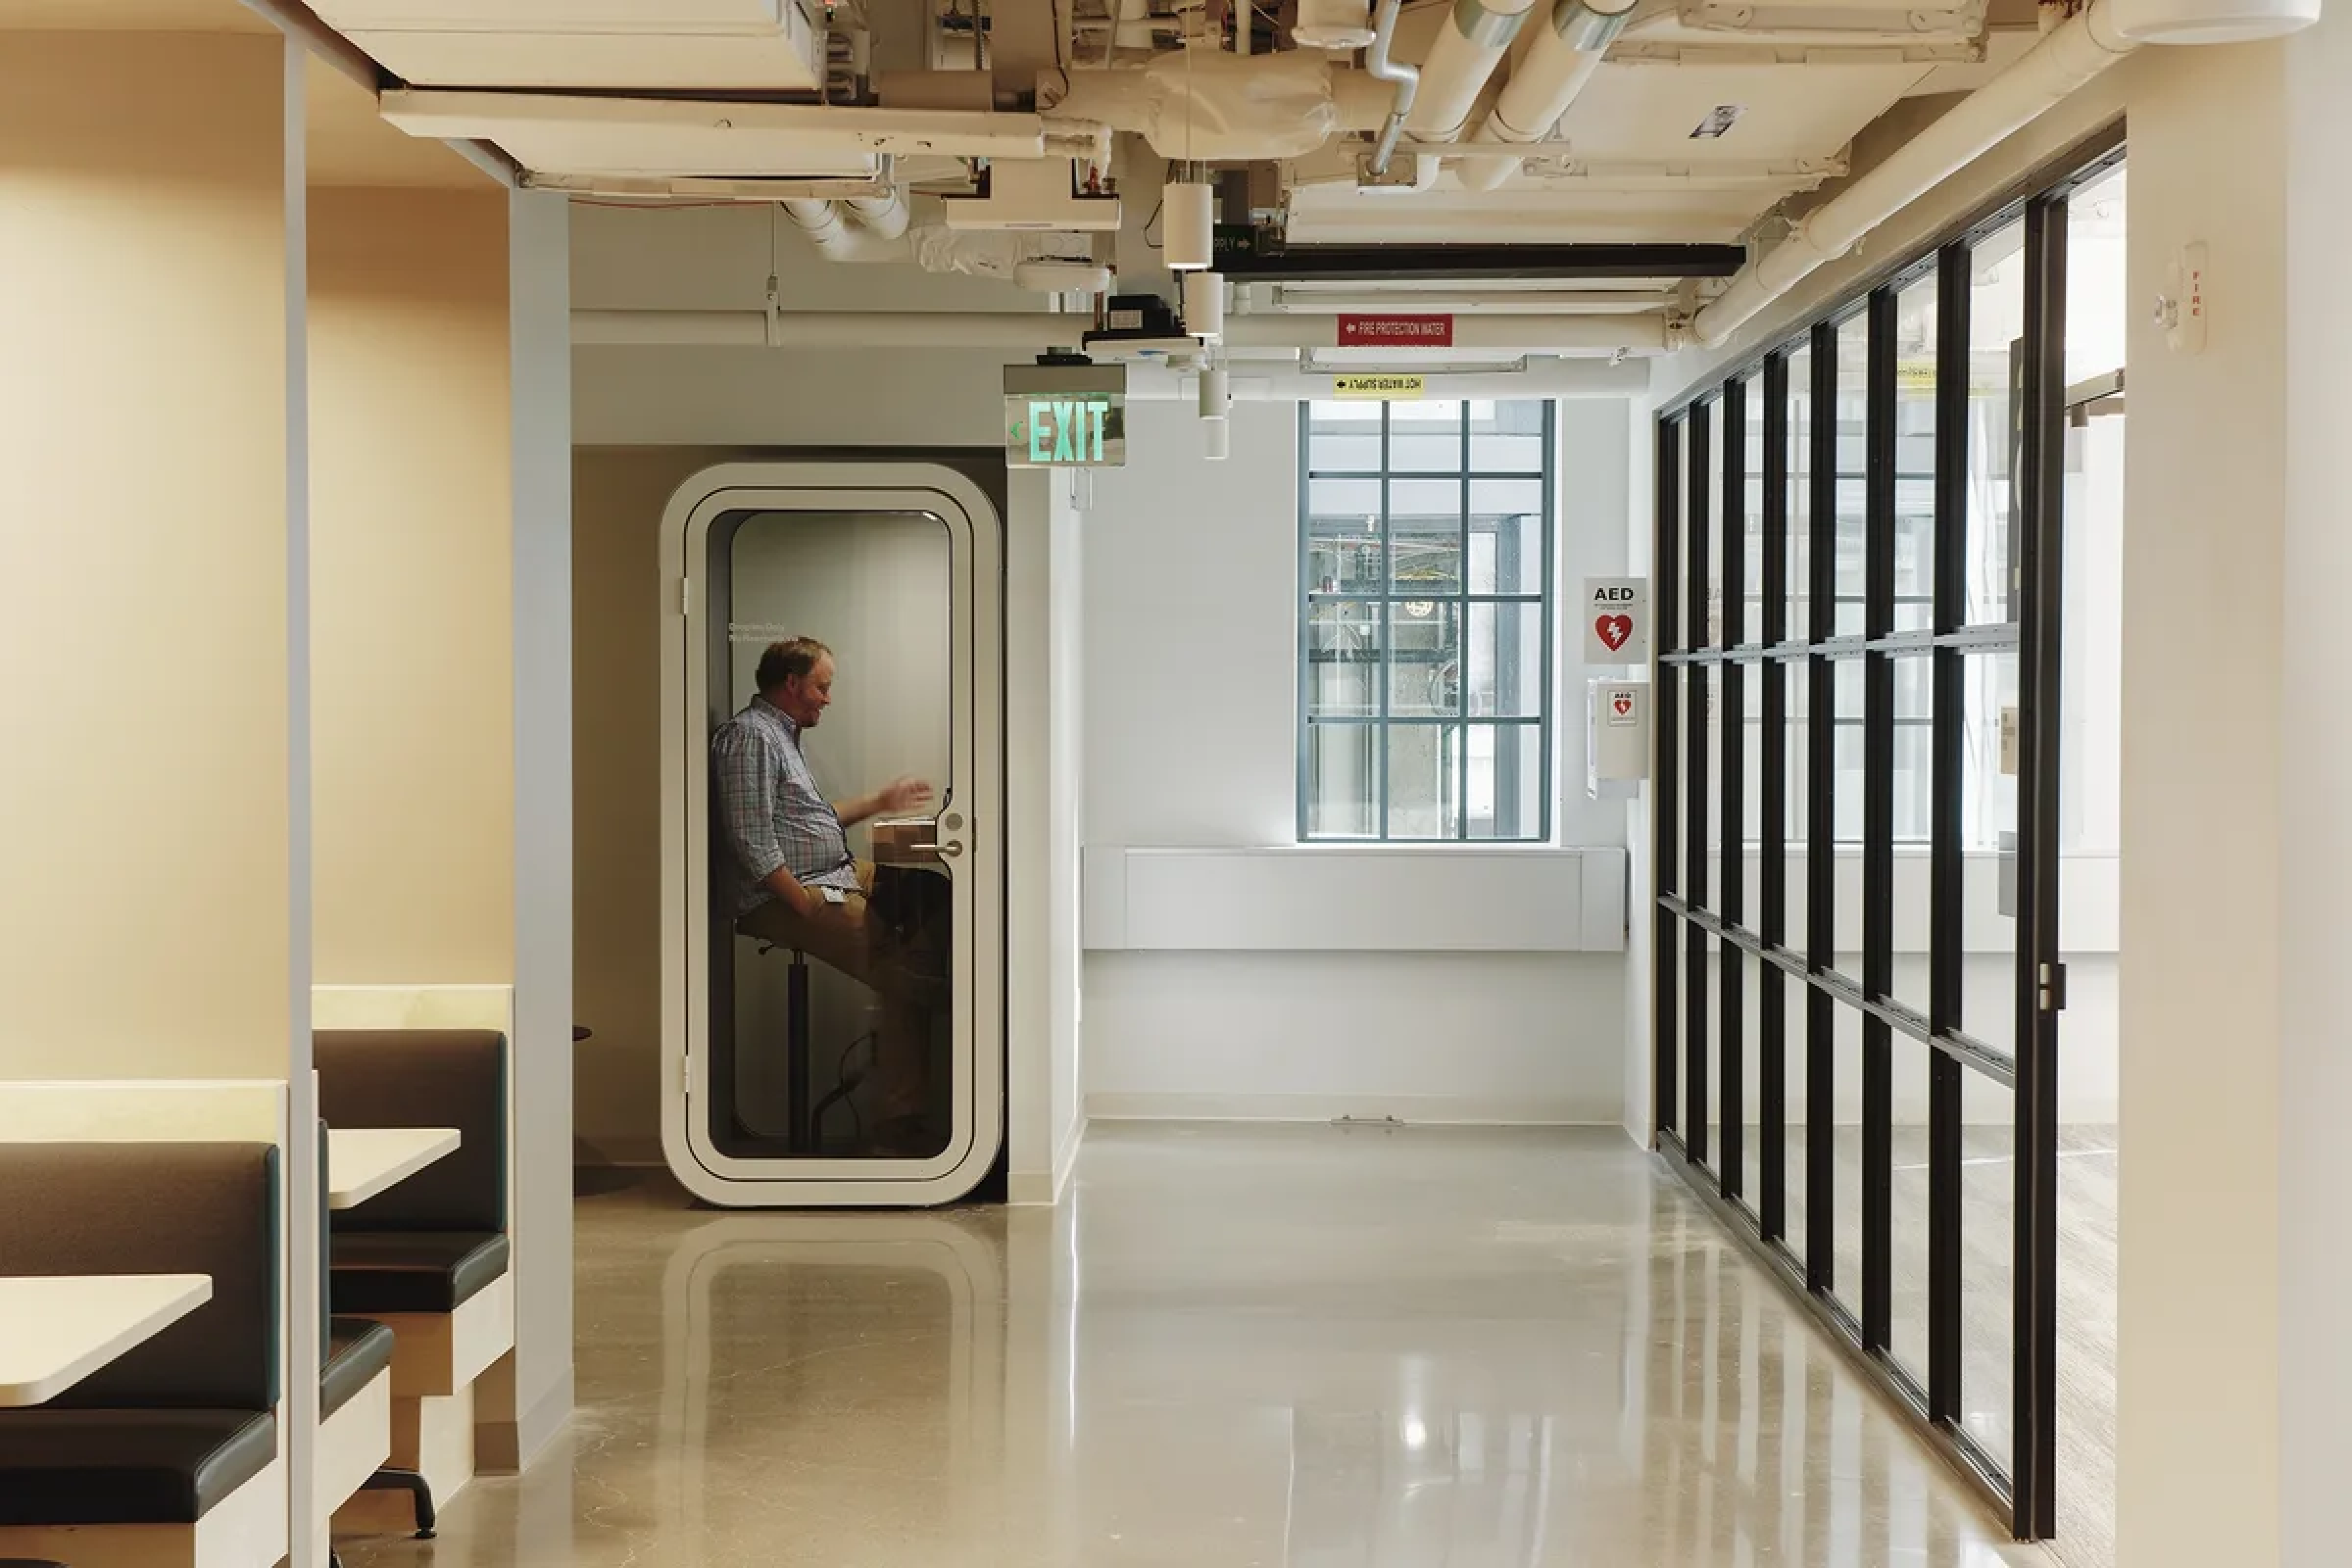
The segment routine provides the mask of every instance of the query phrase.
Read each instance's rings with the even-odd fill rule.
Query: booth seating
[[[263,1142],[53,1142],[0,1144],[0,1258],[15,1275],[204,1274],[213,1281],[209,1301],[42,1406],[0,1411],[0,1557],[58,1558],[80,1568],[268,1568],[288,1554],[288,1476],[279,1434],[283,1192],[279,1149]]]
[[[513,1346],[514,1317],[508,1226],[509,1103],[506,1040],[497,1030],[320,1030],[313,1036],[320,1113],[333,1128],[455,1127],[462,1138],[457,1151],[360,1205],[332,1216],[330,1285],[333,1319],[368,1321],[392,1331],[390,1464],[380,1481],[414,1494],[418,1531],[429,1535],[436,1509],[474,1475],[474,1384]],[[381,1515],[372,1510],[350,1521],[355,1529],[379,1524]]]
[[[392,1364],[395,1340],[391,1329],[363,1319],[337,1319],[331,1313],[331,1250],[327,1123],[320,1123],[319,1206],[321,1248],[320,1288],[320,1429],[312,1472],[316,1517],[327,1521],[355,1494],[370,1486],[405,1487],[406,1473],[386,1469],[391,1446]],[[418,1523],[430,1527],[429,1507]]]

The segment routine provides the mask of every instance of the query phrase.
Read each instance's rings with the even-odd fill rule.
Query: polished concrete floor
[[[1091,1131],[1068,1201],[1058,1210],[771,1216],[688,1211],[667,1183],[647,1180],[580,1203],[578,1415],[569,1434],[522,1479],[483,1478],[446,1508],[438,1542],[344,1542],[349,1564],[835,1565],[846,1568],[1481,1568],[1543,1564],[1599,1568],[1978,1568],[2044,1560],[2014,1549],[1673,1180],[1615,1133],[1104,1127]]]

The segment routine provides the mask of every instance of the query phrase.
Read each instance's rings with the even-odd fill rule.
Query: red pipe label
[[[1337,347],[1451,347],[1454,340],[1454,318],[1450,315],[1422,314],[1341,315],[1338,319]]]

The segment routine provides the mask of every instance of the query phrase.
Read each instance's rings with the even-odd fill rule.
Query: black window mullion
[[[1394,655],[1393,592],[1394,584],[1394,545],[1391,512],[1391,404],[1382,401],[1381,423],[1381,591],[1383,597],[1378,635],[1381,658],[1378,668],[1379,726],[1374,745],[1375,839],[1384,842],[1390,838],[1390,733],[1387,723],[1391,712],[1391,667]]]
[[[1688,666],[1686,764],[1684,788],[1687,840],[1683,871],[1685,900],[1695,907],[1708,908],[1707,848],[1707,780],[1708,665]],[[1712,410],[1704,404],[1691,410],[1686,424],[1688,448],[1683,479],[1689,488],[1685,532],[1690,619],[1685,638],[1693,648],[1703,647],[1709,629],[1707,526],[1710,519],[1708,457]],[[1685,964],[1686,1013],[1684,1143],[1691,1163],[1704,1164],[1708,1161],[1707,943],[1703,931],[1689,933]]]
[[[1786,943],[1787,681],[1793,668],[1768,661],[1758,668],[1760,689],[1759,915],[1755,926],[1768,946]],[[1766,1240],[1780,1240],[1786,1236],[1786,978],[1777,964],[1759,965],[1759,1226]],[[1775,354],[1767,360],[1761,378],[1763,445],[1763,615],[1759,639],[1769,647],[1787,638],[1787,584],[1789,384],[1786,355]]]
[[[1959,648],[1939,645],[1935,651],[1931,782],[1930,1029],[1940,1039],[1959,1028],[1965,970],[1965,900],[1961,826],[1966,761],[1966,659]],[[1965,1267],[1961,1064],[1940,1050],[1931,1055],[1929,1080],[1929,1415],[1934,1422],[1957,1423],[1962,1416]],[[1967,244],[1948,246],[1940,258],[1937,368],[1934,628],[1938,637],[1958,630],[1964,620],[1966,591],[1971,254]]]
[[[1812,973],[1829,973],[1835,967],[1835,690],[1834,664],[1822,650],[1822,638],[1833,634],[1836,585],[1835,507],[1837,349],[1835,325],[1824,321],[1813,328],[1812,343],[1810,599],[1809,625],[1813,642],[1809,658],[1808,877],[1808,961]],[[1817,1293],[1832,1293],[1835,1276],[1834,1194],[1835,1190],[1834,1010],[1836,1004],[1822,986],[1809,987],[1807,1020],[1807,1276],[1809,1287]]]
[[[1657,645],[1661,651],[1678,647],[1679,622],[1682,423],[1661,421],[1657,432],[1654,572]],[[1657,894],[1671,894],[1680,889],[1678,830],[1677,695],[1685,672],[1682,667],[1659,665],[1654,679],[1653,836]],[[1658,1131],[1673,1131],[1678,1124],[1676,1021],[1682,921],[1659,900],[1654,911],[1654,1108]]]
[[[1717,721],[1720,763],[1718,824],[1723,849],[1717,910],[1727,926],[1745,925],[1744,742],[1746,665],[1727,660],[1720,670]],[[1745,448],[1747,384],[1735,380],[1726,386],[1720,408],[1722,463],[1717,532],[1722,557],[1722,647],[1737,647],[1746,641]],[[1720,952],[1717,1072],[1718,1173],[1725,1195],[1737,1198],[1744,1193],[1745,955],[1727,945]]]
[[[1865,636],[1874,639],[1891,634],[1894,616],[1897,362],[1897,298],[1891,286],[1875,292],[1869,300],[1865,388]],[[1894,656],[1877,652],[1864,656],[1864,773],[1863,990],[1871,1000],[1886,1001],[1893,991]],[[1867,1347],[1885,1349],[1892,1339],[1892,1031],[1882,1017],[1864,1016],[1862,1112],[1864,1124],[1862,1321]]]
[[[1457,423],[1457,447],[1460,473],[1455,595],[1458,615],[1455,647],[1457,658],[1456,709],[1463,721],[1455,732],[1456,746],[1452,771],[1455,783],[1454,838],[1460,842],[1468,840],[1468,713],[1471,625],[1469,597],[1471,460],[1469,446],[1470,399],[1461,400]]]
[[[2061,614],[2063,585],[2063,459],[2067,224],[2063,198],[2043,198],[2028,205],[2026,246],[2024,423],[2020,530],[2021,704],[2018,862],[2021,945],[2017,996],[2015,1374],[2017,1453],[2012,1472],[2014,1522],[2021,1538],[2045,1539],[2054,1534],[2057,1314],[2057,1013],[2043,979],[2060,963],[2058,826],[2060,807]]]

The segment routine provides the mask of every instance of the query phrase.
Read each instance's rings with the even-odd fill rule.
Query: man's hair
[[[791,679],[808,677],[820,661],[831,656],[831,650],[820,641],[804,636],[774,643],[765,649],[755,671],[755,685],[761,693],[775,690]]]

